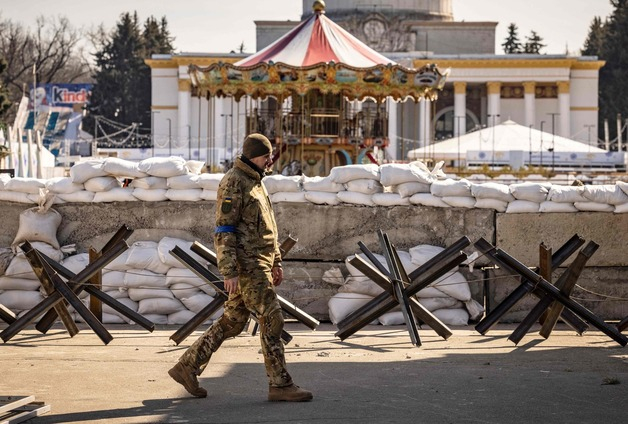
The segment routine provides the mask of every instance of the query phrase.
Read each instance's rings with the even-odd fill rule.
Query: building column
[[[454,136],[463,135],[466,133],[466,94],[467,82],[454,82]]]
[[[501,86],[501,82],[492,81],[486,83],[487,87],[487,97],[488,101],[487,110],[487,126],[491,126],[499,124],[501,116],[500,108]]]
[[[568,138],[570,137],[570,81],[558,81],[557,84],[558,92],[559,114],[560,112],[558,135]]]
[[[387,149],[389,157],[396,159],[394,160],[405,158],[399,158],[398,155],[399,132],[397,119],[398,119],[398,109],[402,103],[398,103],[394,101],[390,97],[386,99],[387,104],[388,116],[388,145]]]
[[[430,139],[430,109],[431,101],[425,98],[423,98],[419,103],[419,143],[420,147],[428,146]]]
[[[177,130],[178,140],[177,146],[189,147],[190,139],[190,131],[191,119],[190,115],[191,107],[191,83],[189,79],[178,79],[178,126]]]
[[[534,126],[536,121],[535,120],[536,111],[535,110],[535,95],[536,83],[532,81],[533,82],[523,82],[524,92],[525,121],[525,126]]]

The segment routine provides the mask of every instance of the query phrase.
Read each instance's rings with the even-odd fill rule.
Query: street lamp
[[[591,143],[591,128],[594,128],[595,126],[594,124],[590,124],[588,125],[584,125],[584,127],[588,129],[588,141],[589,151],[590,153]]]
[[[529,157],[528,170],[532,165],[532,130],[533,126],[531,123],[529,126]]]
[[[152,155],[154,158],[155,154],[155,131],[154,127],[155,125],[154,114],[157,114],[161,112],[157,111],[151,111],[151,133]]]
[[[556,115],[560,115],[560,113],[548,113],[548,115],[551,115],[552,119],[552,146],[550,151],[552,152],[552,172],[554,172],[554,150],[555,144],[554,146],[555,128],[555,117]]]
[[[541,130],[540,141],[540,167],[543,168],[543,129],[545,122],[546,121],[541,121],[540,126]]]
[[[492,146],[492,159],[491,157],[492,165],[491,167],[494,171],[495,161],[495,129],[496,119],[501,116],[499,115],[501,114],[488,114],[490,115],[486,115],[493,120],[492,137],[493,135]]]
[[[172,154],[172,143],[171,124],[171,118],[166,118],[168,122],[168,140],[169,152],[169,156],[173,155]]]

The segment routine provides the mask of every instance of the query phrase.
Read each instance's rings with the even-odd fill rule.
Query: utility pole
[[[548,113],[548,115],[551,115],[552,119],[552,145],[551,149],[552,155],[552,172],[554,172],[554,167],[555,163],[554,160],[555,156],[554,154],[554,150],[555,144],[554,146],[555,128],[555,117],[556,115],[560,115],[560,113]]]
[[[457,147],[458,157],[458,172],[462,171],[461,170],[461,158],[460,137],[461,131],[460,124],[460,120],[466,117],[462,116],[455,116],[456,121],[457,135],[458,149]]]

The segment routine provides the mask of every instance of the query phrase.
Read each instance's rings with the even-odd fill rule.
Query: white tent
[[[594,146],[520,125],[513,121],[509,120],[498,125],[449,139],[409,151],[408,160],[423,160],[444,161],[452,163],[459,163],[474,166],[485,164],[500,166],[508,165],[516,169],[529,164],[539,166],[581,167],[586,166],[615,168],[625,166],[625,159],[622,152],[609,152]]]
[[[493,151],[499,152],[519,151],[537,153],[542,152],[551,152],[552,146],[555,153],[561,152],[606,153],[603,149],[583,143],[520,125],[512,120],[508,120],[494,127],[490,127],[439,142],[427,146],[412,150],[408,152],[408,159],[421,159],[425,157],[437,160],[457,160],[459,151],[462,158],[466,157],[467,151],[485,152],[490,156]]]

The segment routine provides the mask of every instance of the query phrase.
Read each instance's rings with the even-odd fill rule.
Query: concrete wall
[[[406,206],[388,207],[324,206],[282,203],[275,207],[281,239],[290,234],[300,240],[285,261],[286,282],[278,289],[281,294],[320,319],[326,319],[327,301],[338,289],[336,282],[323,282],[323,274],[332,268],[338,268],[346,275],[344,258],[359,251],[357,242],[361,241],[376,253],[380,251],[376,233],[379,228],[385,231],[398,249],[405,250],[419,244],[446,246],[466,235],[472,243],[482,236],[529,266],[538,265],[538,246],[542,242],[555,250],[576,233],[588,240],[596,241],[601,247],[591,259],[580,280],[574,296],[583,299],[583,304],[606,319],[620,319],[628,314],[628,300],[628,284],[628,254],[625,248],[628,243],[628,214],[597,213],[541,214],[497,214],[492,210]],[[91,246],[99,249],[123,223],[136,230],[130,240],[159,240],[165,236],[197,240],[211,247],[214,227],[215,204],[211,202],[169,202],[132,202],[109,204],[62,204],[54,207],[63,217],[57,236],[62,245],[75,243],[81,252]],[[487,281],[478,267],[489,263],[481,258],[474,272],[463,270],[469,279],[473,296],[483,304],[485,295],[490,307],[494,307],[519,284],[517,280],[490,270]],[[0,247],[9,246],[16,235],[20,213],[31,206],[12,203],[1,203],[0,208],[3,224],[0,228]],[[504,317],[504,321],[519,321],[534,304],[533,299],[526,299]],[[612,296],[616,299],[608,299],[595,293]]]

